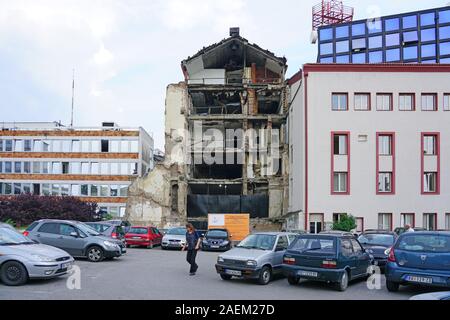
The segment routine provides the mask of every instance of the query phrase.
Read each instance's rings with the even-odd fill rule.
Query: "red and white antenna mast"
[[[314,6],[312,10],[312,24],[313,30],[317,30],[320,26],[331,25],[353,21],[354,12],[354,8],[344,5],[342,1],[334,0],[322,0],[322,2]]]

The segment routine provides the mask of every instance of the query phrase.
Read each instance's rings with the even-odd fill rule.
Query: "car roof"
[[[42,219],[37,221],[38,223],[45,222],[62,223],[76,224],[81,223],[80,221],[68,220],[51,219]]]
[[[450,236],[450,231],[416,231],[414,232],[406,232],[400,235],[400,237],[410,236],[415,235],[443,235]]]
[[[296,235],[295,233],[287,232],[257,232],[252,234],[257,235],[270,235],[274,236],[285,235]]]
[[[392,231],[385,230],[371,229],[367,229],[369,230],[365,230],[362,234],[384,234],[395,235],[396,233]]]
[[[354,234],[350,232],[340,231],[336,231],[332,230],[330,231],[324,231],[319,233],[318,235],[327,235],[341,237],[354,237]]]

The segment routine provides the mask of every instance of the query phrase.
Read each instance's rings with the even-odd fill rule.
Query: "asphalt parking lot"
[[[126,300],[130,299],[161,300],[270,300],[278,299],[295,300],[395,300],[403,300],[417,294],[429,292],[429,289],[413,287],[402,287],[398,293],[390,293],[385,289],[383,276],[381,290],[368,290],[365,280],[350,284],[347,292],[338,292],[326,284],[303,281],[298,286],[289,286],[285,278],[277,279],[265,287],[251,282],[237,279],[228,282],[224,281],[216,274],[214,266],[218,253],[200,252],[197,260],[200,267],[195,277],[188,276],[188,265],[185,260],[185,253],[177,251],[164,251],[159,248],[154,249],[129,249],[127,254],[118,259],[95,264],[82,260],[77,260],[75,264],[81,268],[81,288],[71,290],[66,287],[68,276],[50,280],[33,281],[22,287],[10,287],[0,284],[0,299],[73,300],[89,299],[98,300]]]

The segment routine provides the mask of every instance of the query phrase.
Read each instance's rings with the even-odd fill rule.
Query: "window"
[[[413,15],[415,16],[409,16],[403,17],[403,29],[416,28],[417,26],[417,16]]]
[[[435,213],[424,213],[423,220],[423,228],[429,231],[433,231],[437,230],[437,214]]]
[[[4,173],[12,173],[12,162],[8,161],[6,162],[4,162]]]
[[[374,36],[369,38],[369,47],[370,49],[381,48],[382,46],[382,36]]]
[[[21,140],[15,140],[14,148],[14,152],[22,152],[23,150],[23,141]]]
[[[47,140],[46,141],[42,141],[42,151],[45,152],[50,152],[51,146],[51,141]]]
[[[90,141],[84,141],[84,139],[81,143],[81,148],[82,152],[86,153],[89,152],[90,152]]]
[[[62,186],[61,184],[61,195],[64,196],[68,196],[69,194],[70,189],[70,185],[63,184]]]
[[[350,56],[348,55],[339,55],[341,56],[336,56],[336,63],[349,63],[350,61]]]
[[[40,174],[41,172],[41,162],[33,162],[32,169],[32,173],[36,174]]]
[[[424,188],[423,192],[426,193],[436,193],[437,191],[437,173],[435,172],[425,172],[424,175]]]
[[[320,63],[333,63],[333,57],[328,57],[326,58],[320,58]]]
[[[5,140],[5,151],[8,152],[12,152],[13,150],[13,140]]]
[[[349,35],[349,26],[339,26],[341,27],[336,27],[335,31],[336,33],[336,38],[341,38],[348,37]]]
[[[370,109],[370,94],[368,93],[355,93],[354,100],[355,106],[355,110],[358,111],[369,111]]]
[[[32,141],[30,140],[24,140],[24,151],[27,152],[31,152],[32,150]]]
[[[58,184],[53,184],[52,187],[51,195],[54,196],[59,196],[60,194],[60,185]]]
[[[352,59],[353,63],[358,64],[358,63],[361,64],[366,63],[366,54],[364,53],[357,53],[359,54],[354,54],[352,55]]]
[[[334,177],[333,190],[334,193],[346,193],[347,191],[348,174],[346,173],[334,173]]]
[[[400,22],[399,18],[392,18],[394,19],[389,19],[385,20],[385,30],[388,31],[393,31],[398,30],[400,26]]]
[[[401,226],[405,226],[408,225],[414,228],[415,226],[415,214],[411,213],[404,213],[402,214],[401,215]]]
[[[333,43],[325,43],[320,45],[320,54],[323,55],[328,55],[333,53]]]
[[[418,41],[418,32],[416,31],[410,31],[412,32],[407,32],[403,33],[403,40],[405,43],[416,42]]]
[[[121,143],[121,147],[120,151],[123,153],[127,153],[130,152],[130,142],[126,140],[122,140]]]
[[[392,230],[392,213],[380,213],[378,219],[378,229],[383,230]]]
[[[342,217],[344,217],[345,215],[345,217],[349,214],[345,213],[333,213],[333,223],[335,223],[341,221]]]
[[[120,166],[120,171],[121,175],[129,175],[129,167],[128,163],[121,163]]]
[[[423,138],[424,151],[424,155],[437,155],[437,136],[435,135],[424,135]]]
[[[351,242],[350,239],[341,239],[341,252],[342,256],[347,257],[351,257],[353,254],[353,247]]]
[[[91,185],[91,196],[93,197],[97,197],[99,195],[98,190],[98,186],[96,185]]]
[[[372,34],[377,33],[381,33],[382,31],[382,22],[381,20],[376,18],[377,19],[370,19],[367,21],[367,25],[369,33]]]
[[[121,185],[120,188],[120,194],[118,194],[122,197],[127,197],[128,195],[128,186],[124,185]]]
[[[116,153],[120,152],[119,151],[120,143],[120,141],[116,140],[112,140],[110,143],[110,151]]]
[[[393,95],[391,94],[377,94],[377,110],[380,111],[391,111],[392,109],[392,101]]]
[[[50,194],[50,184],[43,184],[42,187],[42,194],[46,196],[49,196]]]
[[[405,47],[403,48],[403,52],[404,60],[408,60],[417,59],[418,57],[418,46],[412,46],[410,47]]]
[[[378,138],[379,155],[387,156],[391,156],[392,154],[392,135],[379,135]]]
[[[27,174],[31,173],[31,162],[26,161],[26,162],[23,163],[23,173],[27,173]]]
[[[109,140],[101,140],[101,151],[102,153],[109,152]]]
[[[81,144],[80,140],[72,140],[72,152],[81,152]]]
[[[369,52],[369,63],[379,63],[383,62],[383,52],[381,51],[375,51],[373,52]]]
[[[67,152],[71,152],[71,143],[72,145],[71,141],[67,140],[63,140],[62,142],[61,140],[62,146],[62,152],[69,153]]]
[[[59,224],[60,228],[59,233],[60,235],[70,237],[72,233],[74,233],[78,234],[78,233],[74,227],[70,225],[66,224]]]
[[[346,93],[333,93],[332,96],[332,110],[335,111],[344,111],[348,110],[348,94]]]
[[[47,174],[51,173],[51,162],[43,162],[42,165],[42,172],[43,174]]]
[[[400,34],[398,33],[394,33],[392,34],[387,34],[386,37],[386,47],[389,47],[396,46],[400,45]]]
[[[435,94],[422,94],[421,102],[422,106],[422,111],[437,111],[437,95]]]
[[[62,174],[69,174],[69,162],[62,162]]]
[[[446,23],[450,23],[450,10],[445,10],[447,11],[443,11],[439,12],[439,23],[442,24]]]
[[[421,56],[422,58],[429,57],[435,57],[436,55],[436,45],[434,44],[430,44],[426,45],[422,45],[421,48]]]
[[[360,24],[356,24],[352,25],[352,36],[357,36],[364,35],[366,32],[366,24],[364,23],[358,23]]]
[[[16,195],[20,195],[22,192],[21,184],[19,183],[15,183],[13,184],[14,194]]]
[[[14,162],[14,173],[22,173],[22,162]]]
[[[360,38],[362,39],[356,39],[352,40],[352,50],[355,52],[363,50],[361,49],[366,49],[366,39],[364,38]]]
[[[434,28],[430,28],[432,29],[425,29],[421,30],[421,40],[422,42],[431,41],[435,41],[436,39],[436,29]]]
[[[110,193],[111,191],[110,195],[113,197],[117,197],[119,192],[118,186],[116,185],[111,185],[110,188]]]
[[[71,195],[74,196],[80,196],[81,192],[81,190],[80,185],[72,185],[71,188]]]
[[[363,249],[359,243],[359,242],[354,239],[351,239],[352,247],[353,245],[353,250],[355,254],[360,255],[363,253]]]
[[[421,14],[420,19],[421,23],[421,26],[424,26],[435,25],[436,21],[435,20],[435,13],[433,12],[429,13],[427,13]]]
[[[447,213],[446,216],[445,222],[446,230],[450,230],[450,213]]]
[[[4,143],[3,140],[0,139],[0,152],[3,152],[4,148],[3,147]]]
[[[336,53],[341,53],[348,52],[349,50],[349,42],[347,39],[346,41],[342,41],[336,42]]]
[[[90,173],[89,167],[90,167],[88,162],[82,162],[81,165],[81,174],[85,175],[89,175]]]
[[[59,162],[53,162],[52,165],[52,174],[61,174],[61,163]]]
[[[323,28],[325,29],[321,29],[319,32],[320,41],[329,40],[331,40],[333,37],[333,29],[331,28]]]
[[[444,111],[450,111],[450,94],[444,94],[443,103],[443,107]]]
[[[334,145],[333,149],[334,151],[334,155],[347,155],[348,153],[348,135],[344,134],[344,135],[335,134],[333,137],[334,140],[333,141]]]
[[[52,152],[61,152],[62,150],[62,141],[60,140],[54,140],[52,143]]]
[[[439,30],[439,39],[441,40],[450,39],[450,26],[445,26],[447,27],[440,27]]]
[[[392,62],[399,61],[400,59],[400,49],[389,49],[391,50],[386,50],[386,62]]]
[[[101,163],[101,167],[100,174],[103,175],[108,175],[109,173],[109,164],[107,163]]]
[[[4,183],[4,194],[7,195],[11,195],[12,193],[12,184],[10,183]]]
[[[95,141],[91,141],[91,152],[95,152],[96,153],[101,152],[101,141],[99,140],[93,140]]]
[[[399,94],[399,110],[402,111],[414,111],[415,109],[415,94],[413,93],[403,93]]]
[[[119,164],[117,163],[111,163],[111,175],[119,175]]]
[[[31,194],[31,184],[25,183],[26,184],[22,184],[22,192],[25,194]]]
[[[440,54],[443,55],[449,55],[450,53],[450,42],[443,42],[445,43],[440,43]],[[450,60],[448,59],[441,59],[441,63],[450,63]]]
[[[70,172],[73,174],[77,175],[81,174],[81,163],[77,162],[74,162],[70,164],[71,168]]]
[[[383,193],[388,193],[392,192],[392,173],[388,172],[389,173],[384,172],[378,174],[378,192]]]
[[[109,197],[109,193],[110,189],[108,185],[101,185],[100,188],[100,196],[103,197]]]
[[[92,162],[91,165],[91,173],[92,175],[96,175],[100,174],[99,169],[99,163],[96,162]]]
[[[38,230],[39,233],[55,234],[59,234],[60,228],[59,229],[59,224],[55,223],[46,223],[42,225]]]
[[[81,185],[81,196],[89,196],[89,185],[85,184]]]

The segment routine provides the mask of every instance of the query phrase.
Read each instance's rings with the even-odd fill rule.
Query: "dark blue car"
[[[333,283],[339,291],[346,291],[349,281],[359,278],[367,278],[373,273],[373,257],[367,252],[363,248],[359,242],[353,235],[346,233],[325,233],[317,235],[302,235],[297,237],[284,256],[283,267],[283,271],[291,285],[298,284],[300,279],[304,279],[329,283]]]
[[[402,234],[398,239],[389,253],[388,262],[386,266],[386,286],[389,291],[394,292],[399,290],[400,285],[414,284],[439,287],[450,287],[450,232],[413,232]]]
[[[227,229],[212,229],[207,231],[202,241],[202,251],[227,251],[231,249],[231,242],[230,235]]]

